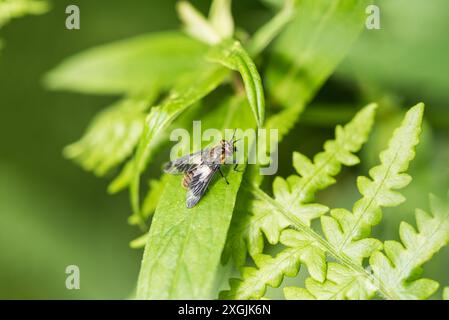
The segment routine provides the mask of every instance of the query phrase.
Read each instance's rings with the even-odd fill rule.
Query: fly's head
[[[234,155],[234,154],[237,150],[235,143],[239,140],[241,139],[235,139],[235,130],[234,133],[231,139],[232,140],[224,140],[224,139],[220,141],[222,152],[221,159],[223,164],[227,159],[232,159]]]

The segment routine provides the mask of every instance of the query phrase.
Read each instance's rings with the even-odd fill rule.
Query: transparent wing
[[[203,165],[196,168],[192,173],[193,174],[190,182],[188,186],[186,201],[186,205],[189,209],[196,205],[201,198],[204,194],[212,178],[219,167],[219,165]]]
[[[208,151],[205,149],[179,158],[173,161],[166,163],[164,167],[164,172],[172,174],[177,174],[186,173],[194,170],[203,163],[202,154]]]

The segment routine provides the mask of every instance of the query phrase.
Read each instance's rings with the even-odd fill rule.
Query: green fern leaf
[[[363,197],[354,204],[352,213],[344,209],[335,209],[331,211],[332,217],[326,216],[321,219],[322,228],[327,240],[334,245],[336,251],[349,257],[361,265],[363,257],[369,257],[374,250],[379,249],[380,243],[374,239],[365,239],[371,233],[371,227],[379,223],[382,216],[381,207],[392,207],[401,204],[405,199],[401,194],[395,191],[408,185],[412,179],[405,172],[415,155],[414,149],[419,142],[424,106],[423,104],[419,104],[408,111],[400,127],[395,131],[387,149],[380,154],[381,164],[371,169],[370,174],[371,179],[366,177],[359,177],[357,183]]]
[[[337,209],[331,210],[331,216],[323,216],[320,221],[324,235],[336,255],[349,259],[352,266],[356,266],[359,270],[337,263],[328,263],[328,273],[326,281],[321,284],[312,279],[307,279],[305,284],[309,295],[318,299],[329,299],[329,294],[333,293],[332,297],[339,299],[366,299],[372,297],[377,290],[391,298],[397,297],[386,289],[373,278],[368,276],[362,265],[363,258],[369,257],[377,250],[381,250],[382,244],[378,239],[368,238],[372,226],[376,225],[381,219],[381,206],[398,206],[403,200],[402,195],[392,190],[405,187],[411,179],[405,172],[414,156],[414,150],[419,141],[424,106],[419,104],[408,111],[400,127],[394,132],[387,149],[380,154],[381,164],[370,170],[371,180],[367,178],[358,178],[358,185],[363,197],[354,206],[352,213],[344,209]],[[331,273],[331,266],[338,272]],[[288,293],[299,291],[288,289]],[[395,196],[385,196],[393,193]],[[304,289],[298,292],[304,293]]]
[[[245,227],[242,231],[234,228],[233,232],[240,231],[240,235],[231,234],[229,238],[233,240],[227,250],[232,250],[237,260],[242,261],[242,251],[246,248],[242,245],[246,242],[250,253],[259,268],[244,268],[242,280],[232,280],[231,289],[222,295],[226,297],[234,296],[239,299],[248,298],[259,298],[263,296],[267,285],[276,287],[280,284],[284,275],[295,275],[301,263],[307,265],[310,274],[320,281],[324,281],[326,268],[325,259],[325,251],[316,240],[293,230],[282,231],[292,223],[281,214],[274,212],[272,207],[266,204],[265,200],[259,199],[252,202],[252,214],[244,221],[238,221],[239,225]],[[286,180],[277,176],[273,184],[274,201],[286,211],[290,212],[306,226],[310,226],[312,220],[327,212],[327,207],[317,204],[311,204],[314,195],[317,191],[335,183],[334,176],[340,172],[342,164],[350,166],[356,164],[360,161],[353,153],[357,152],[367,139],[374,120],[376,105],[371,104],[359,112],[350,123],[343,127],[337,126],[335,140],[325,142],[324,151],[316,155],[313,162],[299,153],[293,153],[293,163],[298,175],[292,175]],[[259,254],[264,250],[263,233],[270,244],[275,244],[280,241],[289,248],[274,258]]]
[[[377,288],[371,284],[370,280],[364,274],[360,274],[338,263],[329,262],[327,268],[326,282],[322,283],[311,278],[306,279],[306,289],[293,287],[288,287],[284,288],[284,294],[286,299],[293,300],[309,300],[313,299],[328,300],[346,300],[344,299],[361,300],[368,299],[376,292]]]
[[[350,123],[343,127],[337,126],[335,140],[325,142],[324,151],[316,155],[313,162],[303,155],[297,152],[293,153],[293,164],[298,174],[286,178],[276,177],[273,184],[273,191],[275,199],[286,209],[294,213],[305,225],[310,225],[311,221],[325,213],[329,209],[322,205],[311,203],[316,192],[336,182],[333,177],[340,172],[342,164],[350,166],[357,164],[359,160],[353,153],[357,152],[366,140],[373,124],[376,106],[375,104],[371,104],[359,112]],[[243,263],[246,249],[250,252],[251,256],[261,253],[264,247],[263,234],[265,235],[269,243],[274,244],[278,242],[281,231],[289,226],[290,222],[283,216],[277,213],[273,213],[273,210],[262,201],[255,200],[249,209],[253,215],[240,215],[233,222],[233,227],[229,236],[227,251],[232,252],[235,261]]]
[[[248,45],[251,54],[255,54],[281,31],[283,25],[289,22],[292,14],[294,19],[281,34],[273,45],[274,50],[266,72],[268,91],[282,103],[285,109],[267,119],[265,128],[278,130],[279,142],[291,130],[306,105],[324,82],[328,78],[361,32],[365,15],[363,3],[352,1],[344,5],[339,2],[335,5],[325,1],[314,1],[295,2],[295,9],[291,9],[289,1],[284,2],[284,7],[281,12],[257,32]],[[252,204],[248,204],[246,192],[243,188],[239,195],[238,208],[243,207],[243,211],[234,212],[233,219],[226,248],[222,259],[226,261],[231,254],[236,265],[243,265],[246,259],[246,242],[251,241],[250,250],[256,253],[260,253],[263,247],[263,238],[260,231],[266,223],[260,222],[261,226],[249,227],[256,219],[248,216],[247,212],[251,210]],[[315,39],[327,39],[331,42],[338,41],[338,51],[332,45],[332,50]],[[250,176],[249,173],[245,176],[252,181],[261,181],[261,176],[256,174]],[[280,218],[276,220],[280,225],[273,230],[283,229],[286,222]],[[291,89],[283,91],[281,82]],[[299,94],[292,94],[298,90],[290,88],[303,88]],[[285,65],[285,61],[294,61],[301,62]],[[346,28],[340,28],[341,21],[345,21]],[[278,238],[274,232],[274,239]],[[303,38],[297,35],[304,34]]]
[[[370,263],[373,273],[384,288],[400,299],[425,299],[432,295],[438,288],[439,284],[434,280],[418,278],[421,270],[421,266],[443,247],[449,243],[449,202],[445,203],[431,194],[430,199],[431,215],[421,210],[417,210],[416,214],[417,230],[405,222],[401,223],[399,231],[400,237],[402,243],[395,241],[386,241],[384,244],[384,252],[375,252],[370,259]]]
[[[326,273],[325,252],[316,241],[293,230],[284,230],[280,238],[280,242],[288,247],[274,258],[270,256],[262,254],[257,254],[252,257],[258,268],[248,267],[243,268],[242,273],[242,280],[238,279],[231,279],[230,284],[232,288],[228,291],[223,291],[220,295],[220,299],[258,299],[262,298],[268,285],[275,288],[281,284],[284,276],[293,277],[298,273],[301,264],[305,264],[310,274],[323,281]]]
[[[242,277],[246,280],[233,279],[230,281],[231,287],[231,291],[223,291],[220,295],[220,299],[260,299],[265,293],[267,284],[273,287],[279,286],[283,279],[284,275],[294,277],[298,272],[300,267],[301,257],[301,248],[290,248],[283,251],[274,258],[268,255],[259,254],[253,257],[256,264],[259,269],[251,267],[244,267],[242,273]]]
[[[231,290],[222,292],[219,298],[228,299],[261,299],[265,293],[267,285],[274,287],[278,287],[282,282],[284,276],[294,277],[298,273],[301,264],[305,264],[309,272],[322,281],[324,280],[326,267],[325,260],[325,252],[314,239],[311,239],[293,230],[284,230],[280,240],[282,244],[288,247],[280,253],[274,258],[268,255],[260,254],[253,255],[253,258],[258,268],[248,267],[243,268],[242,275],[243,280],[237,279],[230,280]]]

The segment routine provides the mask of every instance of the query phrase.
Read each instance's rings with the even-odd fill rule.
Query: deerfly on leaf
[[[203,149],[197,152],[179,158],[166,164],[163,171],[170,174],[185,174],[181,184],[187,189],[186,204],[187,208],[192,208],[197,204],[204,194],[215,173],[216,173],[218,170],[228,185],[229,183],[223,174],[220,168],[224,165],[227,159],[232,156],[236,150],[235,144],[238,140],[234,140],[235,132],[231,140],[221,140],[219,144],[213,147]],[[234,160],[235,165],[234,170],[236,170],[237,164]]]

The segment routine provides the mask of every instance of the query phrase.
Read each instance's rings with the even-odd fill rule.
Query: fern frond
[[[88,128],[84,136],[78,141],[68,146],[63,150],[66,157],[72,159],[81,165],[86,171],[93,171],[96,175],[101,176],[105,174],[111,169],[129,157],[136,146],[142,132],[146,111],[149,107],[151,102],[156,94],[156,93],[144,98],[140,97],[125,98],[112,105],[108,108],[100,112],[94,119]]]
[[[258,268],[250,267],[243,268],[242,273],[243,281],[239,279],[231,279],[230,284],[232,288],[228,291],[224,291],[220,293],[220,299],[260,299],[265,293],[267,284],[273,287],[278,287],[283,279],[284,275],[292,277],[298,273],[301,261],[301,249],[290,248],[281,252],[274,258],[268,255],[261,254],[254,256],[254,260]]]
[[[232,280],[230,291],[223,293],[223,297],[252,298],[259,298],[263,296],[267,285],[277,287],[281,282],[284,275],[295,275],[299,268],[300,263],[307,265],[310,274],[320,281],[325,279],[326,266],[325,261],[325,251],[319,243],[314,238],[292,230],[282,231],[292,223],[289,219],[275,210],[262,199],[257,198],[251,204],[252,215],[242,215],[240,220],[234,222],[240,224],[231,229],[234,233],[229,235],[229,240],[227,252],[232,252],[235,261],[244,262],[242,250],[246,250],[245,243],[258,268],[243,268],[243,280]],[[316,192],[336,182],[333,176],[340,172],[342,164],[350,166],[359,163],[359,158],[353,154],[359,150],[367,138],[374,121],[376,105],[371,104],[359,112],[350,123],[344,127],[338,126],[336,130],[336,139],[325,143],[323,152],[316,155],[313,162],[306,157],[296,152],[293,156],[293,165],[299,175],[293,175],[285,179],[277,177],[273,184],[273,191],[275,199],[268,197],[285,211],[289,212],[305,226],[309,227],[312,220],[327,212],[327,207],[311,203]],[[277,244],[280,239],[283,244],[289,247],[286,251],[273,258],[261,254],[264,246],[263,233],[270,244]]]
[[[391,194],[397,194],[392,190],[402,188],[410,182],[409,176],[404,173],[414,156],[414,149],[419,140],[423,110],[423,104],[418,104],[407,113],[401,126],[395,131],[386,151],[381,153],[381,164],[370,171],[371,180],[366,179],[358,186],[363,196],[354,207],[354,214],[347,212],[358,219],[351,219],[344,215],[335,214],[335,209],[332,217],[322,216],[321,223],[325,238],[321,236],[310,227],[310,219],[299,216],[293,207],[286,206],[283,198],[279,197],[273,199],[260,190],[254,194],[265,206],[282,215],[286,222],[297,230],[285,230],[289,237],[294,236],[309,240],[314,253],[321,249],[335,258],[338,262],[330,262],[327,266],[327,277],[323,283],[323,277],[319,277],[320,273],[308,271],[313,278],[306,281],[306,289],[296,289],[290,288],[286,291],[288,295],[322,299],[336,298],[363,299],[370,297],[378,291],[385,296],[395,298],[396,294],[390,292],[382,283],[376,284],[376,277],[363,268],[362,262],[364,257],[368,257],[376,250],[381,250],[381,242],[375,239],[366,238],[370,231],[370,227],[376,224],[381,217],[380,207],[385,206],[391,206],[399,204],[399,193],[395,199]],[[230,292],[239,294],[239,288],[245,288],[247,280],[244,276],[241,282],[234,281]],[[355,230],[358,237],[350,236],[351,241],[346,244],[343,240],[348,231]],[[281,284],[271,279],[278,279],[274,273],[265,278],[257,278],[270,280],[267,284]],[[301,171],[303,176],[308,172],[307,162],[302,162]],[[368,200],[368,206],[363,211],[359,208]],[[318,186],[331,184],[330,180],[325,180]],[[324,253],[315,257],[323,257],[320,263],[325,264]],[[261,273],[265,266],[258,263],[258,267]],[[365,213],[370,213],[371,220],[366,218]],[[305,196],[301,199],[311,200]],[[374,211],[376,219],[372,219]],[[282,268],[278,272],[282,274]],[[257,290],[256,295],[261,292]]]
[[[228,299],[261,299],[265,293],[267,285],[274,287],[278,287],[282,282],[284,276],[294,277],[298,273],[301,264],[305,264],[309,272],[319,279],[324,280],[326,268],[325,259],[325,252],[315,240],[293,230],[284,230],[280,239],[281,243],[288,247],[273,258],[270,255],[258,254],[253,257],[257,268],[251,267],[245,267],[242,271],[242,279],[231,279],[231,290],[222,292],[219,298]]]
[[[378,239],[367,238],[371,231],[371,227],[379,223],[382,216],[381,207],[396,206],[404,201],[404,197],[395,190],[405,187],[411,181],[411,177],[405,173],[415,154],[414,150],[419,141],[424,107],[421,103],[409,110],[399,128],[395,130],[386,150],[382,152],[380,156],[381,164],[370,170],[371,179],[364,177],[359,177],[358,186],[363,198],[355,203],[352,213],[344,209],[337,209],[331,210],[331,216],[322,216],[321,225],[325,238],[337,255],[349,259],[352,267],[335,263],[328,263],[328,273],[326,281],[321,284],[312,279],[307,279],[305,284],[307,289],[306,294],[304,289],[298,291],[291,288],[287,289],[286,294],[292,297],[292,292],[319,299],[329,299],[329,295],[338,299],[366,299],[371,297],[379,290],[390,298],[398,298],[395,294],[390,292],[382,283],[378,283],[375,276],[370,275],[363,269],[362,264],[363,259],[369,257],[377,250],[382,249],[382,244]]]
[[[328,208],[322,205],[311,203],[316,192],[327,187],[335,182],[334,177],[341,171],[341,165],[353,166],[359,162],[359,158],[353,154],[358,151],[367,139],[372,127],[376,108],[376,104],[370,104],[358,113],[350,123],[343,127],[338,125],[335,132],[335,139],[325,143],[323,152],[316,155],[313,162],[303,155],[297,152],[293,153],[293,165],[298,175],[292,175],[286,179],[277,176],[273,184],[274,199],[287,210],[293,212],[305,225],[310,225],[311,221],[327,212]],[[275,212],[263,202],[256,200],[251,205],[250,210],[252,215],[244,214],[237,216],[233,223],[228,240],[226,251],[231,252],[236,263],[244,263],[247,249],[252,257],[263,251],[264,243],[263,236],[264,234],[270,244],[278,243],[281,231],[291,224],[284,216]]]
[[[377,225],[382,217],[381,207],[394,207],[404,202],[405,198],[395,190],[403,188],[411,182],[412,178],[405,172],[415,155],[415,147],[419,142],[424,106],[423,104],[419,104],[408,111],[400,127],[394,132],[387,149],[380,154],[380,164],[369,171],[370,177],[358,177],[357,184],[362,198],[354,204],[352,213],[344,209],[335,209],[331,211],[331,217],[327,216],[321,218],[322,229],[326,238],[334,247],[337,252],[345,255],[360,264],[364,257],[369,257],[373,251],[379,248],[380,242],[374,239],[365,239],[371,233],[371,227]]]
[[[431,194],[430,199],[431,215],[421,210],[416,211],[417,230],[407,223],[402,222],[399,231],[402,244],[396,241],[385,241],[383,252],[377,251],[370,256],[370,267],[372,271],[370,277],[365,273],[355,271],[338,263],[329,263],[326,281],[322,284],[310,278],[305,283],[306,289],[290,287],[284,288],[284,293],[287,299],[329,299],[333,298],[340,299],[369,299],[382,288],[382,293],[393,299],[425,299],[431,296],[438,288],[439,284],[434,280],[419,278],[421,271],[421,266],[443,247],[449,243],[449,201],[444,203]]]
[[[363,273],[359,273],[339,263],[329,262],[327,268],[326,282],[322,283],[311,278],[306,279],[305,285],[307,289],[294,287],[288,287],[284,288],[284,294],[287,300],[313,300],[317,299],[322,300],[343,300],[347,299],[358,300],[364,300],[373,296],[377,289],[376,287],[372,285],[371,280]]]
[[[402,243],[395,241],[385,241],[383,252],[375,252],[370,259],[370,263],[373,273],[384,288],[396,296],[401,299],[424,299],[429,297],[439,288],[438,282],[428,279],[417,278],[421,272],[421,266],[443,247],[449,243],[449,200],[445,203],[434,196],[430,194],[430,203],[431,215],[421,210],[416,210],[416,218],[417,230],[405,222],[401,223],[399,231],[400,237]]]

